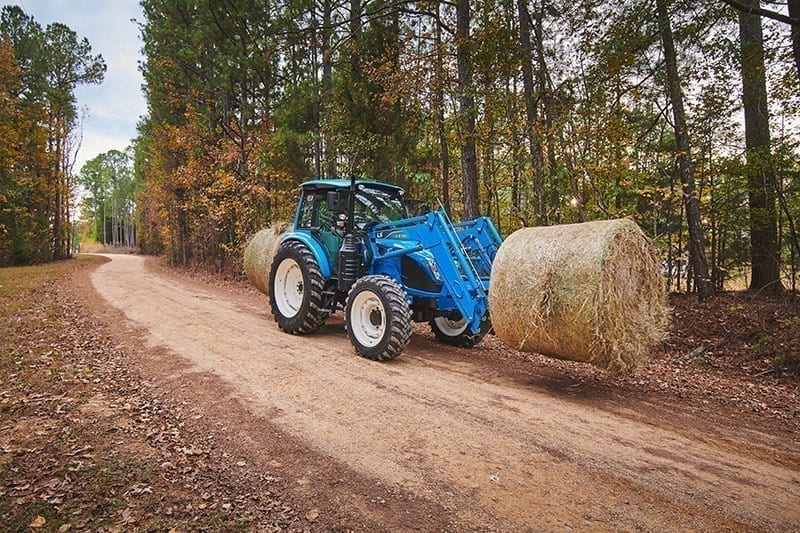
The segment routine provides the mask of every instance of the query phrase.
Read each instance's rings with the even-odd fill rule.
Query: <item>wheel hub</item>
[[[288,318],[296,316],[302,306],[304,289],[303,276],[301,269],[297,262],[290,258],[282,260],[276,272],[274,286],[272,287],[276,304],[281,314]]]
[[[434,320],[440,331],[444,334],[451,337],[455,337],[462,334],[468,328],[468,323],[463,319],[454,320],[447,317],[436,317]]]
[[[378,296],[370,291],[362,291],[355,296],[349,318],[352,330],[359,343],[368,347],[373,347],[379,344],[384,336],[386,328],[384,317],[385,311],[383,304]]]

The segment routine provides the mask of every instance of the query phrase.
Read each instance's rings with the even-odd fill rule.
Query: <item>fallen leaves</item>
[[[484,353],[505,365],[513,361],[522,372],[553,374],[555,379],[578,382],[583,386],[604,388],[619,399],[646,396],[653,401],[660,397],[670,400],[677,398],[698,412],[728,413],[733,417],[749,416],[758,424],[800,429],[800,326],[800,297],[770,298],[743,293],[721,293],[709,302],[699,304],[694,294],[670,294],[670,304],[673,309],[672,330],[668,339],[652,355],[630,374],[612,377],[587,365],[561,361],[534,354],[526,354],[510,349],[490,334],[480,346]],[[424,336],[433,336],[423,327],[418,327],[415,332]]]
[[[249,483],[250,472],[238,466],[233,454],[218,449],[212,433],[204,426],[206,415],[195,410],[187,413],[183,400],[154,389],[136,371],[136,356],[117,345],[64,279],[44,281],[35,295],[23,295],[14,316],[5,321],[7,308],[0,304],[0,335],[11,356],[0,361],[0,523],[10,530],[39,529],[63,532],[74,530],[198,530],[213,524],[222,529],[248,527],[261,530],[285,529],[303,519],[255,474]]]

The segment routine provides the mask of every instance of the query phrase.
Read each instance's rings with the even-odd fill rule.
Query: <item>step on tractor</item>
[[[280,329],[291,334],[306,334],[318,330],[332,313],[343,309],[347,334],[357,352],[365,358],[381,361],[393,359],[405,349],[411,336],[412,322],[428,322],[438,341],[455,346],[471,347],[478,343],[491,328],[487,298],[492,264],[502,240],[491,220],[485,217],[458,223],[451,222],[444,210],[421,210],[422,214],[410,217],[408,210],[414,203],[405,199],[403,189],[392,184],[352,179],[314,179],[301,185],[301,193],[292,229],[284,235],[272,262],[269,281],[271,310]]]

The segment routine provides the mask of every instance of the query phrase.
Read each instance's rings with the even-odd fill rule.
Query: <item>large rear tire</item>
[[[471,333],[468,328],[468,324],[465,319],[455,320],[445,317],[436,317],[430,321],[429,324],[438,341],[453,346],[469,348],[473,347],[478,344],[491,329],[491,322],[486,318],[481,324],[480,330],[476,333]]]
[[[270,275],[270,302],[272,313],[280,329],[292,334],[304,334],[314,332],[322,326],[329,314],[321,309],[324,280],[320,269],[313,255],[305,245],[296,241],[289,241],[281,245],[273,260]]]
[[[404,290],[393,278],[382,275],[360,277],[353,285],[348,296],[346,310],[346,327],[348,336],[359,355],[372,360],[383,361],[392,359],[400,355],[409,342],[411,334],[411,310]]]

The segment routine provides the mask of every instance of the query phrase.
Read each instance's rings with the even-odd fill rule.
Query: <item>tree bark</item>
[[[700,216],[698,193],[696,189],[691,156],[691,148],[681,86],[677,66],[677,61],[672,32],[667,7],[667,0],[656,0],[658,24],[666,63],[668,94],[672,107],[676,140],[676,156],[682,188],[682,195],[685,206],[689,236],[689,257],[700,302],[713,297],[714,289],[708,275],[708,267],[705,251],[705,238]]]
[[[472,68],[470,54],[470,26],[471,16],[469,0],[458,0],[456,6],[456,35],[459,108],[462,129],[461,156],[463,195],[464,215],[467,220],[479,217],[478,168],[475,140],[475,130],[476,114],[473,90],[472,75]]]
[[[755,3],[748,0],[739,1],[735,0],[721,0],[725,3],[737,10],[743,13],[752,15],[761,16],[796,26],[800,25],[800,20],[797,19],[796,15],[792,15],[791,13],[787,16],[775,11],[761,8],[760,3]],[[791,0],[789,2],[791,5]]]
[[[53,260],[65,259],[67,256],[64,246],[64,234],[66,227],[64,219],[64,206],[66,202],[65,179],[64,175],[63,162],[64,145],[66,136],[67,135],[63,117],[57,114],[55,119],[51,128],[53,139],[52,146],[54,144],[52,170],[53,174],[52,178],[54,187],[53,232]]]
[[[452,213],[449,193],[450,181],[449,148],[445,123],[444,98],[445,73],[442,43],[442,27],[438,20],[440,6],[437,1],[436,6],[437,21],[435,23],[435,42],[436,52],[434,100],[434,106],[436,114],[437,128],[440,147],[441,183],[441,190],[443,207],[448,215]]]
[[[747,157],[748,200],[749,208],[752,274],[750,290],[782,291],[779,268],[780,260],[777,239],[776,191],[774,171],[771,166],[770,139],[762,28],[760,16],[739,12],[739,24],[742,78],[743,82],[743,100]],[[759,8],[759,0],[747,0],[748,7]]]
[[[799,81],[800,79],[800,0],[787,0],[788,16],[782,14],[775,11],[761,8],[758,2],[754,2],[747,0],[740,2],[736,0],[721,0],[743,14],[767,17],[788,24],[790,32],[790,38],[792,45],[793,55]]]
[[[547,206],[546,205],[544,175],[544,161],[543,150],[540,137],[536,129],[539,124],[538,110],[534,96],[535,91],[532,66],[531,19],[528,9],[527,0],[518,0],[517,5],[519,24],[519,31],[523,88],[526,116],[526,130],[534,175],[534,206],[538,223],[543,224],[546,219]]]
[[[323,89],[320,88],[318,77],[320,59],[318,55],[325,55],[320,51],[318,52],[318,44],[320,40],[318,34],[320,30],[318,26],[317,17],[317,11],[316,1],[309,6],[311,41],[311,47],[312,77],[315,94],[314,93],[313,112],[314,129],[313,156],[314,174],[317,178],[322,177],[323,151],[321,120],[322,95]]]
[[[358,50],[358,41],[362,27],[361,15],[362,17],[362,7],[361,0],[350,0],[350,12],[349,29],[352,42],[351,59],[351,67],[354,75],[357,75],[360,71],[360,60]]]
[[[322,103],[321,107],[323,132],[325,131],[327,122],[329,121],[329,109],[330,104],[333,100],[333,63],[331,42],[332,34],[332,4],[331,0],[324,0],[323,5],[322,50]],[[327,176],[335,176],[337,172],[336,150],[331,134],[323,134],[323,138],[325,166],[325,172]]]
[[[538,84],[541,91],[544,108],[543,132],[544,142],[544,150],[546,155],[543,173],[544,188],[548,197],[546,202],[545,223],[559,223],[561,217],[559,212],[560,200],[558,183],[555,182],[555,172],[557,165],[553,133],[557,112],[555,104],[555,92],[546,59],[542,26],[544,17],[544,2],[531,18],[533,34],[533,44],[538,64],[537,72]],[[551,220],[551,215],[556,216],[555,220]]]
[[[798,77],[798,81],[800,81],[800,24],[796,25],[791,25],[790,27],[792,47],[795,65]],[[793,19],[800,21],[800,0],[788,0],[788,10],[789,16]]]

